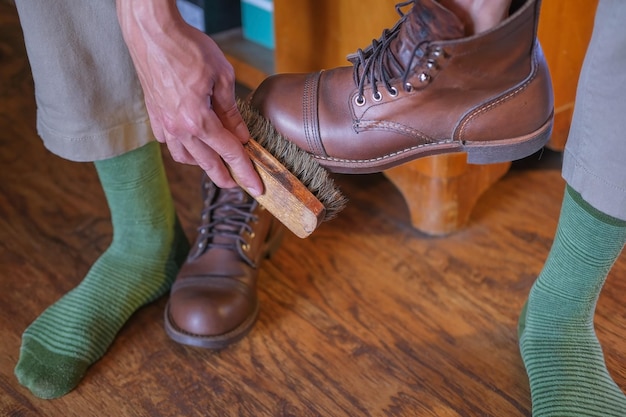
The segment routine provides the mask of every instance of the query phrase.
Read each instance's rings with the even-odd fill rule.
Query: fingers
[[[237,186],[228,169],[219,154],[204,142],[197,138],[191,138],[183,142],[179,140],[173,141],[183,144],[184,153],[189,156],[190,163],[196,165],[200,166],[217,186],[223,188],[231,188]]]
[[[232,80],[228,78],[228,75],[224,75],[220,83],[216,84],[214,88],[212,103],[212,108],[224,127],[231,132],[244,143],[248,141],[250,134],[236,104],[234,88],[234,72]]]
[[[166,144],[170,154],[173,160],[177,162],[192,165],[199,165],[195,158],[191,155],[183,145],[182,142],[176,139],[169,135],[168,138],[163,140]]]
[[[263,193],[263,185],[247,154],[242,145],[229,131],[221,127],[204,139],[191,136],[181,138],[167,133],[165,142],[172,157],[176,162],[200,166],[217,186],[224,188],[230,188],[238,185],[233,178],[231,171],[243,187],[254,197]],[[215,115],[211,116],[216,119]]]
[[[207,117],[209,125],[220,126],[210,130],[212,133],[210,141],[205,142],[209,146],[220,156],[222,161],[227,165],[242,187],[249,191],[254,197],[263,193],[263,186],[262,182],[241,142],[223,125],[215,113],[211,113]],[[250,136],[245,136],[246,140]],[[247,130],[244,123],[243,127]]]
[[[243,119],[235,102],[233,102],[231,107],[223,110],[215,109],[216,114],[226,129],[232,132],[236,137],[240,139],[242,143],[246,143],[250,137],[249,131]]]

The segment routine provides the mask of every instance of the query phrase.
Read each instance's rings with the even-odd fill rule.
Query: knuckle
[[[176,120],[171,118],[165,118],[163,121],[163,126],[166,131],[171,134],[176,136],[179,132],[178,131],[179,129],[178,124]]]
[[[179,118],[175,119],[169,119],[164,123],[164,127],[167,132],[173,136],[178,138],[189,135],[194,136],[199,136],[203,131],[200,124],[195,122],[192,118]]]
[[[235,79],[235,71],[233,65],[228,62],[227,60],[224,71],[222,73],[223,75],[226,79],[234,81]]]
[[[233,104],[232,106],[226,109],[224,113],[226,117],[231,118],[237,117],[239,116],[239,112],[238,108],[236,104]]]
[[[216,164],[212,161],[204,160],[199,163],[199,165],[207,174],[212,173],[216,171]]]

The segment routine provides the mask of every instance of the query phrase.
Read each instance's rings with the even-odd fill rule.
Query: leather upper
[[[373,45],[350,56],[353,65],[307,74],[277,74],[266,79],[252,95],[251,103],[284,135],[303,149],[313,154],[320,163],[333,171],[342,172],[341,165],[343,161],[378,167],[377,162],[404,152],[411,152],[420,147],[455,146],[463,141],[482,142],[518,138],[537,130],[551,119],[553,108],[551,80],[546,62],[536,37],[536,24],[539,12],[539,1],[529,0],[525,2],[497,27],[474,36],[464,37],[461,22],[434,0],[421,0]]]
[[[172,288],[168,308],[168,318],[179,332],[191,335],[206,336],[221,335],[233,331],[256,314],[257,306],[256,284],[259,264],[268,253],[270,244],[275,240],[280,226],[273,216],[240,188],[220,189],[206,178],[203,182],[203,193],[204,207],[196,241]]]

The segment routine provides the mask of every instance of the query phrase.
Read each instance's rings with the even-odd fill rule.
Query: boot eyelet
[[[412,84],[407,82],[408,83],[405,83],[404,87],[405,91],[409,93],[413,91],[413,87],[414,88]]]
[[[443,49],[440,47],[436,47],[432,49],[431,55],[435,57],[439,57],[443,55],[444,53]]]
[[[422,72],[418,77],[419,81],[422,83],[427,83],[430,79],[430,75],[424,72]]]
[[[247,244],[242,244],[241,247],[243,250],[243,251],[248,252],[250,249],[250,245],[246,243]]]
[[[437,64],[435,60],[431,59],[429,59],[426,64],[427,68],[431,69],[435,69],[437,66]]]
[[[355,104],[360,107],[364,105],[365,105],[366,99],[365,101],[365,97],[361,96],[356,96],[355,99]]]
[[[390,89],[389,93],[391,97],[396,97],[398,95],[398,91],[395,87],[391,87],[391,91]]]
[[[375,102],[379,102],[381,101],[383,97],[381,93],[378,90],[372,97]]]
[[[254,231],[250,231],[247,233],[249,237],[251,240],[255,238],[256,235]]]

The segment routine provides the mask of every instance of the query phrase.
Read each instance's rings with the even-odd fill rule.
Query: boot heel
[[[552,132],[553,122],[553,118],[551,117],[541,128],[530,134],[513,139],[509,139],[502,141],[487,141],[487,143],[475,142],[464,142],[462,146],[467,155],[467,162],[470,164],[489,164],[513,161],[527,157],[540,150],[549,140]]]

